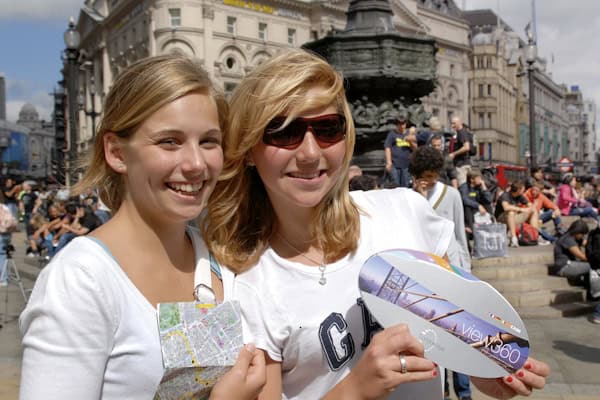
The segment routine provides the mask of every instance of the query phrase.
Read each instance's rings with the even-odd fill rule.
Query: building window
[[[492,59],[491,57],[487,57],[486,60],[486,68],[492,68]]]
[[[316,30],[311,30],[311,34],[310,32],[311,38],[313,40],[317,40],[319,38],[318,31]]]
[[[433,108],[432,111],[432,115],[436,117],[439,117],[440,112],[438,108]]]
[[[450,64],[449,72],[449,76],[452,77],[455,75],[455,66],[454,64]]]
[[[484,113],[479,113],[479,127],[483,129],[484,127],[485,129],[484,122]]]
[[[484,95],[484,86],[483,84],[479,84],[478,87],[478,93],[479,97],[483,97]]]
[[[225,62],[227,69],[232,70],[236,67],[236,62],[235,58],[231,56],[226,58]]]
[[[288,44],[294,46],[296,43],[296,30],[291,28],[288,28]]]
[[[488,96],[492,96],[492,85],[490,84],[488,84],[487,88],[487,92]]]
[[[488,113],[488,128],[492,128],[492,113]]]
[[[268,40],[267,39],[267,24],[265,23],[259,23],[258,26],[258,38],[264,41]]]
[[[177,27],[181,26],[181,9],[179,8],[171,8],[167,11],[169,11],[170,19],[170,26],[173,27]]]
[[[227,33],[234,35],[236,34],[236,24],[237,20],[236,17],[227,16]]]

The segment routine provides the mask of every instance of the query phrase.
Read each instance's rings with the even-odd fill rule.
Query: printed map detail
[[[194,302],[166,303],[158,304],[158,319],[162,354],[165,373],[154,400],[208,399],[211,389],[220,377],[232,367],[243,344],[240,306],[238,301],[228,301],[216,306]]]

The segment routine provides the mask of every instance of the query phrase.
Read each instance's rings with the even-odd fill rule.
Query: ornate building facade
[[[54,131],[52,123],[40,119],[37,111],[33,105],[26,103],[21,108],[17,122],[13,123],[0,119],[0,171],[3,176],[9,175],[20,178],[47,179],[52,182],[51,156],[54,150]]]
[[[487,161],[526,165],[530,154],[529,91],[527,72],[527,65],[524,55],[524,44],[515,32],[490,9],[468,11],[463,14],[471,26],[473,50],[470,77],[470,125],[475,134],[479,149],[479,157]],[[537,58],[534,64],[535,139],[537,164],[550,169],[555,169],[559,158],[567,153],[567,129],[564,102],[564,88],[552,80],[551,76],[546,70],[546,65],[543,59]]]
[[[598,133],[596,128],[597,114],[597,107],[595,101],[591,99],[584,99],[583,117],[587,132],[588,132],[586,143],[584,144],[586,151],[583,152],[588,155],[584,159],[589,165],[589,172],[595,174],[599,172],[598,166],[600,159],[600,151]]]
[[[450,130],[450,121],[453,116],[458,116],[466,121],[468,113],[468,79],[470,47],[468,22],[464,19],[461,11],[453,1],[431,0],[393,0],[392,5],[395,14],[394,22],[397,29],[408,34],[430,36],[435,39],[439,50],[436,55],[437,63],[437,80],[436,89],[428,96],[421,99],[426,110],[440,119],[446,130]]]
[[[565,86],[555,82],[548,70],[544,59],[538,58],[534,64],[535,70],[533,75],[535,91],[535,138],[537,158],[537,164],[551,171],[558,171],[557,164],[561,157],[568,156],[569,150],[568,126],[565,99]],[[527,151],[529,140],[529,126],[522,124],[521,129],[521,139],[522,147]],[[527,83],[524,88],[529,88]],[[530,96],[527,89],[526,94]]]
[[[78,114],[77,153],[85,150],[91,145],[94,131],[90,109],[100,112],[102,101],[114,78],[123,68],[139,58],[172,52],[181,52],[199,60],[226,93],[231,92],[246,73],[266,59],[290,47],[297,47],[345,27],[349,0],[316,1],[304,0],[180,0],[176,1],[156,0],[86,0],[77,21],[77,29],[81,36],[79,56],[80,69],[78,97],[81,109]],[[426,110],[439,117],[448,126],[452,115],[463,116],[467,114],[468,26],[453,1],[413,0],[390,0],[395,16],[393,22],[397,29],[408,34],[431,36],[438,42],[438,78],[436,92],[422,100]]]
[[[590,133],[588,129],[588,125],[584,116],[585,106],[583,95],[578,86],[571,86],[566,92],[566,109],[568,125],[568,157],[572,160],[576,162],[575,173],[580,174],[589,173],[591,165],[587,165],[591,151],[589,144]]]
[[[100,111],[102,101],[114,78],[122,69],[136,60],[148,56],[173,52],[180,52],[198,60],[226,93],[231,92],[246,73],[266,59],[284,50],[324,36],[331,31],[344,28],[347,1],[316,2],[297,0],[266,0],[258,1],[236,0],[192,0],[182,1],[148,0],[141,2],[137,0],[86,0],[77,22],[77,29],[81,36],[80,57],[79,61],[82,67],[79,84],[82,109],[79,113],[78,152],[88,148],[94,135],[90,116],[82,110],[93,108]],[[95,96],[91,96],[92,81],[97,91]]]
[[[524,66],[520,56],[518,36],[491,10],[465,11],[465,18],[470,22],[472,37],[471,44],[473,48],[469,76],[469,101],[470,105],[469,126],[474,133],[478,147],[478,157],[490,163],[499,162],[513,164],[520,163],[519,152],[520,146],[518,133],[519,119],[523,116],[519,112],[522,108],[524,98],[522,92],[522,80],[518,77],[523,74]]]

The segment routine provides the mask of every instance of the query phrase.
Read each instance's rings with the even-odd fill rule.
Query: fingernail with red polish
[[[526,363],[524,366],[525,369],[530,370],[532,367],[533,366],[529,363]]]
[[[517,373],[518,377],[523,377],[524,376],[524,372],[522,371],[520,371]]]
[[[433,363],[435,368],[439,367],[438,366],[438,364],[437,363]]]
[[[508,376],[506,379],[506,380],[508,383],[512,383],[513,379],[512,376]]]
[[[433,375],[435,378],[438,374],[437,370],[434,370],[432,374],[433,374]]]

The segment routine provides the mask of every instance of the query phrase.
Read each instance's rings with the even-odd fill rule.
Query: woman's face
[[[342,172],[342,166],[346,150],[346,139],[324,148],[320,147],[311,129],[307,127],[307,131],[299,146],[293,149],[288,149],[265,144],[261,141],[252,149],[250,154],[265,187],[272,204],[275,210],[285,210],[293,207],[304,208],[312,208],[318,205],[336,183]],[[299,117],[310,118],[339,113],[334,104],[304,113]],[[325,90],[319,87],[308,90],[306,94],[307,98],[318,96]]]
[[[187,221],[198,216],[206,204],[223,166],[222,139],[216,104],[213,98],[201,92],[193,92],[175,100],[159,109],[146,120],[142,124],[123,148],[123,160],[126,168],[124,172],[127,191],[125,201],[132,201],[140,212],[153,219],[175,222]]]

